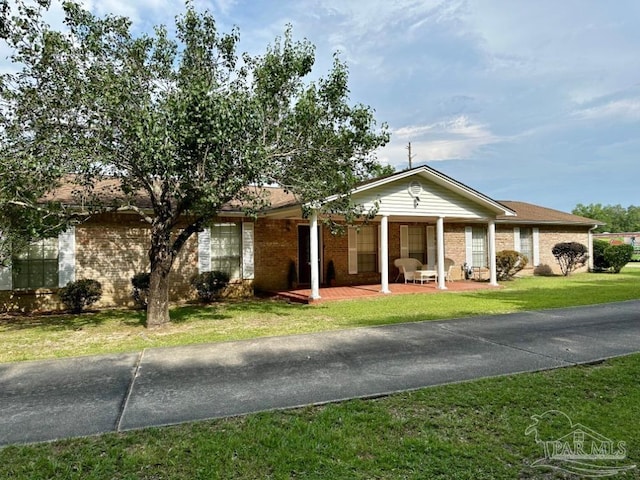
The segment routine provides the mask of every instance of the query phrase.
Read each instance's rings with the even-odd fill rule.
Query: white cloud
[[[580,109],[572,113],[574,117],[587,120],[611,119],[624,120],[640,120],[640,98],[630,98],[626,99],[614,100],[604,104],[592,107]]]
[[[392,142],[379,153],[380,160],[395,165],[405,165],[408,161],[407,145],[411,141],[413,161],[415,165],[429,161],[441,161],[455,159],[471,159],[481,147],[502,142],[506,140],[494,134],[487,125],[474,122],[465,115],[460,115],[450,119],[431,124],[406,126],[392,130]]]

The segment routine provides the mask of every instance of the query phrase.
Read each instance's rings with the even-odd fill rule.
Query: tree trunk
[[[169,284],[168,277],[172,267],[175,257],[170,240],[170,229],[163,225],[154,225],[152,229],[151,241],[151,245],[149,253],[150,263],[150,282],[148,300],[146,324],[147,327],[157,327],[165,325],[170,321],[169,312]]]

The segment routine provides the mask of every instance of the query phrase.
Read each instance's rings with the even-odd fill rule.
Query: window
[[[241,278],[242,238],[241,225],[234,223],[226,223],[211,225],[211,271],[217,270],[225,272],[229,274],[231,279],[236,279]]]
[[[357,233],[357,251],[358,271],[359,273],[368,272],[377,272],[377,231],[375,227],[370,225],[362,226]]]
[[[527,257],[528,261],[528,265],[533,265],[534,261],[533,254],[533,232],[532,228],[520,228],[520,247],[519,252]]]
[[[22,252],[14,257],[12,261],[12,276],[13,288],[20,289],[54,288],[58,286],[58,238],[52,238],[32,243]]]
[[[425,231],[424,227],[420,226],[409,226],[408,231],[408,237],[409,257],[414,258],[422,263],[426,263],[425,254],[425,241],[424,237]]]
[[[487,244],[486,229],[483,227],[472,227],[472,263],[473,267],[478,267],[487,268]]]

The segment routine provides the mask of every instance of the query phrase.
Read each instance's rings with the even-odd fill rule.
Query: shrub
[[[539,276],[552,276],[555,274],[554,273],[552,269],[549,265],[545,264],[541,264],[537,266],[536,266],[533,271],[534,275]]]
[[[574,270],[584,265],[589,257],[587,253],[588,251],[586,246],[577,242],[562,242],[555,245],[552,249],[552,253],[558,262],[563,275],[567,276]]]
[[[142,309],[146,309],[148,300],[148,296],[150,284],[150,273],[145,272],[135,274],[131,279],[131,282],[133,287],[132,292],[132,296],[135,303],[137,307]]]
[[[331,285],[335,284],[336,277],[336,273],[334,263],[332,259],[328,262],[326,280],[328,285]]]
[[[208,303],[217,298],[222,290],[228,285],[230,278],[228,273],[220,271],[211,271],[209,272],[204,272],[194,277],[191,282],[192,286],[197,290],[198,296],[202,302]]]
[[[593,243],[593,267],[594,271],[604,271],[608,270],[611,266],[609,262],[605,258],[605,250],[609,247],[609,243],[605,240],[600,240],[596,239]]]
[[[512,250],[504,250],[496,253],[496,271],[498,280],[507,280],[513,277],[527,265],[528,261],[527,257],[516,251]]]
[[[292,260],[289,263],[287,275],[287,281],[288,289],[296,288],[298,280],[296,263]]]
[[[75,313],[80,313],[86,307],[98,301],[102,295],[102,286],[97,280],[91,279],[85,279],[67,283],[69,284],[59,290],[59,295],[61,300],[69,310]]]
[[[617,245],[610,245],[605,248],[604,253],[604,259],[610,266],[611,270],[615,273],[619,273],[624,266],[630,261],[634,252],[634,246],[627,244],[621,244]]]

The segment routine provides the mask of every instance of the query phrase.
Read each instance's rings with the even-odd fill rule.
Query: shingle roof
[[[54,200],[70,206],[82,206],[90,204],[92,200],[82,193],[80,187],[72,182],[68,182],[61,185],[43,198],[44,201],[50,201]],[[121,190],[117,179],[103,179],[96,182],[93,187],[94,194],[100,202],[107,204],[114,202],[120,202],[127,199]],[[269,196],[272,209],[295,204],[298,203],[294,195],[278,187],[263,187],[263,191],[267,192]],[[142,191],[133,195],[129,200],[138,207],[144,209],[148,209],[152,208],[151,202],[148,196]],[[234,211],[242,211],[242,205],[233,203],[224,206],[222,210],[227,212]]]
[[[517,223],[541,223],[571,225],[604,225],[605,223],[600,221],[580,216],[524,202],[514,201],[501,201],[498,202],[516,212],[517,217],[498,216],[497,220],[502,222]]]
[[[559,224],[566,225],[606,225],[603,222],[544,207],[529,203],[517,201],[497,201],[502,205],[515,212],[516,216],[499,215],[495,219],[501,223]],[[65,183],[47,196],[44,200],[56,200],[68,205],[76,206],[88,203],[90,199],[84,199],[80,196],[78,187],[72,183]],[[116,179],[103,179],[94,185],[94,191],[102,202],[109,203],[113,201],[119,201],[125,198]],[[294,195],[278,187],[263,187],[269,194],[271,205],[269,210],[298,205],[298,201]],[[140,208],[151,208],[151,204],[147,195],[141,193],[130,199]],[[226,205],[221,211],[225,212],[238,212],[242,210],[241,205]]]

